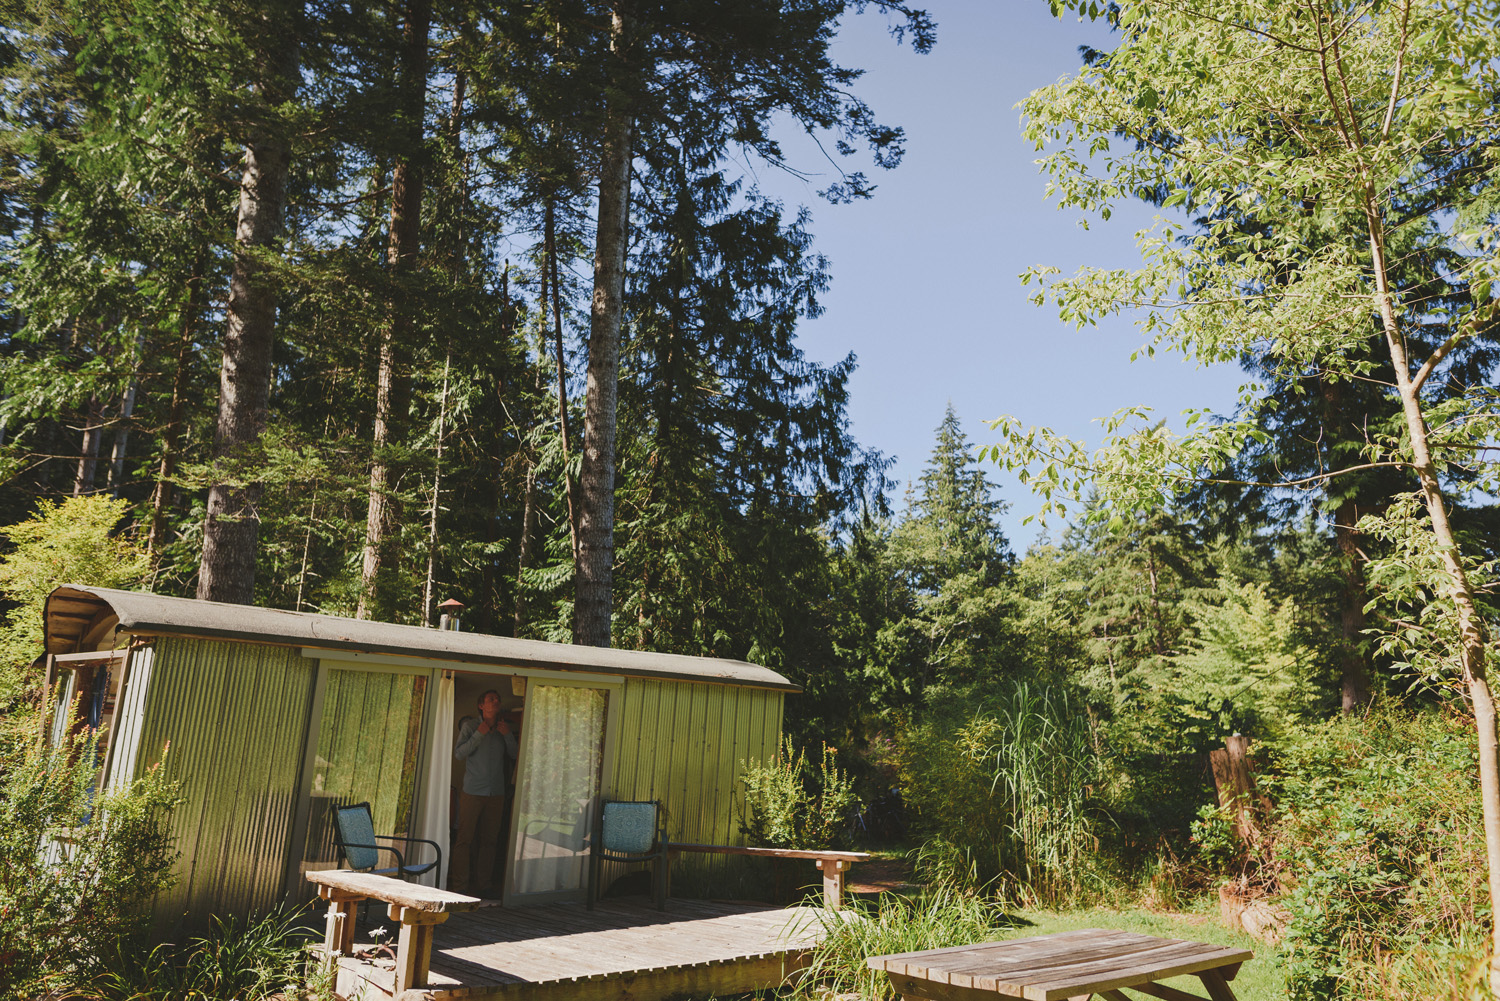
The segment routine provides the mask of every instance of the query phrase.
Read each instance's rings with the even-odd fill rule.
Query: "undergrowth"
[[[1017,681],[988,692],[942,691],[930,694],[926,717],[903,740],[902,788],[920,829],[930,838],[926,861],[942,878],[963,877],[976,890],[981,888],[1012,901],[1066,905],[1094,897],[1106,881],[1096,828],[1099,818],[1089,793],[1099,767],[1086,712],[1066,688]]]
[[[893,996],[885,973],[867,969],[866,959],[870,956],[925,950],[998,939],[1008,925],[1002,909],[981,897],[944,887],[929,890],[914,898],[884,893],[875,904],[855,900],[845,911],[819,911],[824,937],[814,948],[809,964],[797,986],[795,998],[857,993],[863,999],[885,999]]]
[[[331,986],[311,968],[308,946],[318,935],[306,926],[305,911],[278,909],[253,918],[214,918],[207,933],[179,943],[162,943],[146,954],[120,954],[109,965],[109,969],[81,986],[68,996],[79,1001],[266,1001],[273,998],[332,998]]]
[[[1292,916],[1286,937],[1289,995],[1292,999],[1472,997],[1473,970],[1484,958],[1482,929],[1491,919],[1484,881],[1484,841],[1472,723],[1457,712],[1413,712],[1380,706],[1366,715],[1298,728],[1265,749],[1262,784],[1275,804],[1274,823],[1256,853],[1260,880],[1275,889]]]

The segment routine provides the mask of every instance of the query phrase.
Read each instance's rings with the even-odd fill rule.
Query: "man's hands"
[[[497,720],[493,725],[481,717],[478,727],[479,734],[487,734],[493,732],[497,732],[502,735],[510,735],[511,731],[510,727],[507,721],[502,718]]]

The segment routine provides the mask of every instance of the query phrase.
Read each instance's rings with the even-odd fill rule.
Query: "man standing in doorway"
[[[449,888],[454,891],[484,897],[499,895],[492,885],[495,859],[502,828],[509,764],[517,752],[517,744],[508,724],[501,716],[502,702],[498,691],[488,689],[478,698],[479,718],[467,717],[461,725],[454,752],[455,759],[467,762],[459,801],[458,831],[450,870]]]

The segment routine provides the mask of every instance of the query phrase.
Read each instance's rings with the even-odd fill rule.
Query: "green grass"
[[[1243,966],[1232,986],[1238,1001],[1278,1001],[1285,996],[1280,950],[1224,928],[1210,914],[1188,914],[1094,908],[1062,912],[1034,910],[1011,912],[1011,916],[1031,923],[1003,933],[1005,939],[1092,928],[1129,931],[1169,938],[1185,939],[1248,949],[1255,953],[1255,958]],[[1197,977],[1188,976],[1163,981],[1169,985],[1201,995],[1205,992]]]

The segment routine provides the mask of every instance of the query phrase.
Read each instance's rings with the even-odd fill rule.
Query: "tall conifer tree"
[[[264,255],[273,254],[283,226],[292,138],[283,110],[297,95],[303,29],[301,4],[293,0],[270,0],[245,24],[253,99],[243,104],[243,125],[246,136],[228,304],[226,310],[218,412],[213,449],[218,476],[209,490],[197,591],[201,599],[247,604],[254,603],[259,516],[256,510],[261,489],[252,470],[252,452],[267,428],[277,304],[276,279]]]

